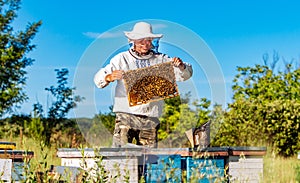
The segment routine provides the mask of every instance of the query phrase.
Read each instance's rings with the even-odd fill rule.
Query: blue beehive
[[[206,183],[215,182],[218,178],[218,180],[222,180],[224,177],[224,158],[199,158],[187,157],[186,161],[187,171],[187,181],[190,182],[191,180],[196,181],[200,183]]]
[[[144,177],[147,183],[166,182],[170,183],[174,183],[181,182],[181,156],[179,155],[148,155],[146,160]]]

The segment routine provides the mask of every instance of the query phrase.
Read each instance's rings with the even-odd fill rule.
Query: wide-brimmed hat
[[[129,31],[124,31],[126,37],[131,40],[136,40],[146,38],[160,38],[164,35],[162,34],[153,34],[152,30],[152,26],[148,23],[144,22],[139,22],[135,24],[132,31],[128,32]]]

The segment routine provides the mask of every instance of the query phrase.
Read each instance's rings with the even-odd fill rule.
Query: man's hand
[[[173,59],[173,63],[176,68],[177,66],[180,70],[184,70],[186,66],[185,65],[181,59],[177,57],[174,57]]]
[[[105,80],[106,81],[108,82],[112,82],[116,80],[122,79],[123,73],[123,71],[121,70],[116,70],[114,71],[110,74],[106,75]]]

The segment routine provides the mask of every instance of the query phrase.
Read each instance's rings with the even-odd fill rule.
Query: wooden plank
[[[240,177],[242,178],[231,177],[229,182],[232,182],[237,183],[235,182],[240,183],[257,183],[262,182],[261,179],[257,178],[258,179],[251,179],[248,177]]]
[[[4,181],[5,182],[11,182],[12,168],[12,160],[10,159],[0,159],[0,174],[1,172],[0,180]]]
[[[256,158],[249,157],[245,158],[240,158],[239,161],[241,163],[259,163],[263,164],[263,158]]]
[[[134,183],[138,182],[138,160],[137,158],[125,159],[124,157],[120,158],[116,157],[113,158],[111,157],[107,159],[103,159],[101,164],[102,164],[104,168],[108,171],[108,176],[111,177],[116,176],[119,170],[121,175],[121,176],[117,178],[116,182],[124,182],[123,178],[124,178],[125,175],[129,174],[130,180],[128,181]],[[62,158],[61,161],[61,165],[64,166],[68,166],[81,168],[85,168],[85,169],[90,171],[91,175],[96,174],[95,170],[97,169],[97,164],[94,158],[87,158],[83,160],[82,158]],[[83,167],[85,163],[86,167]]]
[[[243,156],[245,157],[237,156],[228,156],[228,161],[231,162],[243,162],[241,161],[248,162],[246,161],[255,162],[259,162],[263,163],[263,158],[259,156]]]
[[[144,149],[143,153],[146,154],[178,154],[184,157],[189,156],[228,156],[228,152],[227,148],[213,147],[209,147],[207,148],[167,148],[148,149]]]
[[[145,171],[144,175],[146,182],[151,182],[149,183],[156,182],[181,182],[182,175],[181,164],[181,156],[179,155],[146,155],[145,167]]]
[[[259,182],[260,180],[263,176],[263,158],[243,158],[236,156],[230,156],[228,166],[229,167],[228,174],[232,177],[229,179],[233,180],[237,180],[239,182]]]
[[[143,150],[143,154],[148,155],[152,155],[150,154],[157,155],[174,155],[189,156],[190,152],[189,148],[148,148],[150,149],[145,149]]]
[[[236,170],[234,171],[230,171],[227,173],[231,176],[231,180],[233,179],[238,180],[242,182],[247,180],[251,181],[256,180],[258,183],[260,179],[262,179],[263,174],[263,170],[259,171],[243,170]]]
[[[245,155],[246,156],[264,156],[266,153],[266,151],[242,151],[244,150],[238,151],[234,150],[233,152],[232,150],[232,155],[235,156]]]
[[[12,150],[16,148],[16,143],[12,142],[0,142],[0,149],[5,150]]]
[[[14,143],[9,143],[11,144],[7,143],[5,144],[1,143],[0,145],[0,149],[3,150],[14,150],[16,148],[16,144]]]
[[[228,149],[232,151],[266,151],[267,149],[266,147],[262,147],[250,146],[229,146]]]
[[[31,151],[27,151],[15,150],[0,150],[0,157],[5,158],[13,159],[17,160],[15,159],[23,160],[25,158],[31,159],[34,155],[35,154]]]
[[[263,169],[263,164],[261,163],[244,163],[230,162],[229,165],[230,169]]]
[[[95,157],[96,155],[100,156],[109,157],[119,156],[122,157],[141,156],[142,154],[141,148],[129,148],[131,149],[123,148],[105,148],[101,149],[95,153],[95,150],[90,148],[82,149],[84,150],[78,149],[60,148],[59,150],[58,148],[57,156],[61,158],[68,158],[66,157],[73,158],[80,158],[84,157],[91,158]]]
[[[193,156],[198,157],[196,156],[200,157],[207,156],[212,156],[216,157],[221,156],[221,157],[226,156],[228,156],[228,152],[224,151],[217,151],[213,152],[190,152],[188,156],[192,156],[195,157]]]
[[[241,167],[239,168],[235,168],[237,169],[231,168],[229,171],[230,175],[254,175],[252,176],[256,177],[263,173],[263,169],[261,168],[257,169],[249,168],[251,169],[247,168],[243,168]]]
[[[187,181],[189,182],[195,179],[196,177],[196,179],[200,176],[199,182],[213,182],[218,178],[224,177],[224,159],[212,159],[206,158],[208,159],[202,158],[197,158],[187,157]],[[211,177],[214,179],[210,180],[210,178]]]
[[[146,154],[170,154],[168,155],[175,154],[173,155],[177,154],[183,156],[183,157],[192,156],[200,157],[201,156],[228,156],[228,153],[226,149],[218,148],[208,148],[200,149],[182,148],[158,148],[156,149],[144,149],[143,153]]]

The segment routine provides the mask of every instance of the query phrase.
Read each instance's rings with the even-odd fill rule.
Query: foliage
[[[297,161],[297,156],[285,157],[278,156],[270,150],[272,149],[270,148],[269,147],[267,153],[264,157],[264,163],[263,170],[264,168],[263,174],[263,178],[262,182],[284,182],[296,183],[300,182],[300,176],[299,178],[300,172],[300,163],[298,159]]]
[[[37,117],[32,117],[30,121],[25,121],[24,127],[25,133],[26,134],[31,135],[31,137],[39,141],[43,141],[45,140],[43,136],[44,132],[44,128],[42,119]]]
[[[170,131],[164,131],[161,127],[158,132],[158,136],[161,138],[165,136],[165,140],[168,145],[168,147],[172,148],[177,147],[188,146],[187,138],[186,137],[185,132],[190,129],[194,127],[196,119],[196,117],[195,113],[191,111],[188,105],[189,104],[181,104],[179,110],[180,108],[180,112],[177,112],[171,116],[166,119],[161,119],[162,123],[164,123],[165,122],[168,126],[168,130]]]
[[[274,72],[274,64],[271,64],[272,67],[259,65],[252,67],[238,67],[238,73],[235,78],[233,88],[234,93],[233,97],[233,101],[228,107],[228,112],[226,112],[224,122],[215,141],[215,145],[247,146],[261,144],[270,144],[273,148],[274,152],[283,156],[293,156],[300,148],[299,140],[300,134],[300,87],[300,68],[293,68],[291,64],[287,64],[284,71]]]
[[[116,117],[114,112],[112,111],[113,107],[114,106],[111,106],[109,107],[110,111],[111,112],[105,113],[100,112],[99,114],[94,116],[93,121],[94,121],[93,124],[97,122],[99,122],[111,133],[113,133],[115,124],[114,122]]]
[[[5,118],[0,120],[0,138],[6,137],[7,138],[11,139],[15,137],[16,136],[20,136],[20,134],[24,129],[24,123],[25,123],[30,120],[30,116],[24,115],[14,115],[8,118]]]
[[[26,83],[26,76],[27,72],[25,69],[32,64],[34,60],[30,58],[26,57],[26,54],[33,50],[36,46],[31,44],[32,39],[33,39],[41,25],[41,21],[34,23],[29,24],[24,31],[14,31],[12,25],[13,21],[17,18],[17,12],[20,8],[20,0],[1,0],[0,3],[0,116],[2,116],[6,113],[11,111],[20,104],[21,104],[27,100],[27,95],[23,90]]]
[[[211,112],[209,120],[210,120],[210,139],[212,139],[212,142],[210,143],[213,143],[213,141],[221,126],[223,125],[224,121],[225,112],[222,107],[222,105],[216,104],[215,104]]]
[[[75,120],[66,119],[66,114],[73,108],[77,106],[75,105],[83,99],[83,97],[77,96],[73,96],[73,91],[76,89],[67,86],[67,81],[68,69],[57,70],[58,87],[51,86],[45,90],[49,91],[56,99],[52,104],[48,112],[48,116],[44,116],[43,110],[43,106],[39,103],[33,104],[33,116],[20,115],[20,116],[13,115],[12,117],[1,120],[5,125],[2,127],[4,128],[10,125],[9,129],[4,129],[2,134],[0,132],[0,135],[6,135],[9,133],[13,136],[20,134],[24,129],[24,135],[30,136],[37,140],[42,141],[47,145],[50,145],[51,141],[55,142],[57,146],[66,145],[70,147],[75,146],[79,143],[83,143],[85,142]],[[16,128],[12,128],[13,125]]]
[[[159,130],[158,131],[158,136],[159,140],[166,142],[167,146],[172,147],[176,147],[189,146],[185,132],[192,128],[196,128],[200,126],[209,121],[210,109],[209,110],[210,105],[210,101],[205,98],[201,98],[200,101],[193,101],[194,110],[189,104],[190,100],[190,93],[186,93],[182,98],[178,97],[172,98],[165,100],[165,104],[163,114],[159,121],[161,121]]]
[[[158,138],[159,140],[163,140],[167,138],[170,133],[175,130],[176,125],[179,123],[180,109],[180,98],[178,97],[174,97],[176,98],[167,99],[165,103],[163,114],[161,118],[160,119],[160,127],[158,131]]]
[[[198,115],[197,114],[197,119],[198,119],[195,127],[198,128],[196,127],[201,127],[204,123],[208,122],[210,118],[210,116],[209,116],[211,112],[209,108],[211,106],[211,102],[206,98],[201,98],[200,101],[201,102],[195,101],[194,104],[196,106],[196,110]]]
[[[81,126],[81,131],[84,135],[87,141],[90,145],[102,146],[111,146],[112,139],[112,135],[114,130],[115,124],[115,118],[116,118],[115,114],[112,110],[114,106],[109,106],[110,112],[106,113],[98,112],[100,113],[96,115],[91,119],[89,120],[88,125],[83,119],[77,120],[79,123],[80,128]]]
[[[68,78],[68,73],[69,73],[68,69],[64,68],[60,70],[59,69],[55,69],[55,70],[57,74],[57,86],[50,86],[50,88],[45,88],[45,90],[50,92],[50,94],[54,97],[54,101],[53,101],[51,106],[49,109],[48,114],[48,118],[53,119],[61,119],[65,118],[68,113],[71,109],[76,107],[77,102],[81,102],[84,98],[77,95],[75,96],[73,95],[75,88],[72,88],[66,85],[69,83],[67,82]]]
[[[179,96],[178,97],[170,98],[165,100],[165,105],[163,111],[163,113],[160,119],[160,127],[158,131],[158,139],[161,140],[166,140],[167,145],[173,147],[172,141],[176,140],[176,139],[179,135],[176,131],[177,125],[181,123],[179,122],[180,116],[180,106],[184,104],[185,100],[183,100],[183,104],[181,104],[181,100]],[[188,95],[186,95],[186,98],[188,98]]]
[[[52,133],[49,140],[50,142],[51,143],[46,145],[56,145],[56,147],[61,147],[76,148],[80,145],[78,144],[84,144],[87,142],[86,141],[78,125],[77,124],[75,119],[65,119],[61,120],[59,124],[57,124],[52,130],[51,129]],[[51,121],[47,121],[44,123],[50,123],[53,121],[49,120]],[[45,119],[48,120],[50,119]]]
[[[295,167],[296,175],[296,181],[299,182],[300,182],[300,164],[299,164]]]
[[[67,128],[71,121],[66,119],[66,116],[70,110],[76,107],[77,103],[82,101],[85,98],[78,96],[79,95],[74,96],[74,92],[75,88],[67,86],[68,75],[69,71],[65,68],[61,69],[54,69],[57,73],[57,86],[50,86],[49,88],[45,88],[46,91],[50,92],[53,100],[48,112],[47,116],[44,116],[43,111],[43,106],[38,102],[33,105],[33,110],[34,116],[32,120],[27,124],[28,127],[38,125],[39,130],[32,128],[28,128],[29,132],[38,136],[37,138],[42,139],[47,145],[51,145],[50,144],[51,135],[55,132],[60,132],[63,128]],[[56,139],[60,137],[57,137],[53,139]],[[76,134],[76,132],[73,133]]]
[[[106,147],[111,146],[112,140],[112,132],[108,131],[110,130],[107,126],[104,126],[105,124],[108,125],[110,124],[112,130],[113,130],[115,122],[115,117],[113,116],[107,115],[106,117],[105,115],[100,113],[100,114],[95,116],[92,120],[92,121],[91,125],[89,129],[87,129],[87,132],[85,136],[86,140],[90,145],[97,146]]]
[[[95,149],[94,150],[95,155],[94,160],[95,162],[92,167],[90,164],[89,166],[86,160],[84,148],[81,148],[81,152],[82,158],[80,164],[80,165],[82,169],[82,174],[80,182],[86,183],[91,182],[96,182],[103,183],[108,181],[109,180],[109,176],[107,171],[105,169],[103,163],[103,156],[99,155],[99,150]]]

